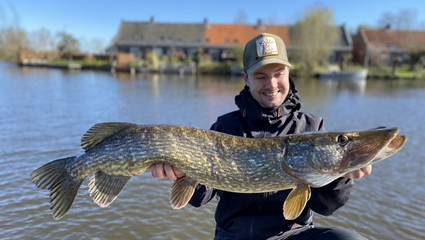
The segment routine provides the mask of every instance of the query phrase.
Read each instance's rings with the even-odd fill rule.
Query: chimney
[[[256,27],[262,31],[265,30],[265,25],[263,23],[262,19],[258,19],[257,22],[257,26]]]
[[[155,23],[155,17],[153,16],[150,17],[150,22],[151,24]]]
[[[210,25],[207,18],[204,18],[203,22],[205,29],[209,29],[210,27]]]
[[[387,24],[384,26],[384,30],[391,30],[391,24]]]

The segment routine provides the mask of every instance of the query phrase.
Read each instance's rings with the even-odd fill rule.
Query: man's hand
[[[158,178],[167,178],[171,180],[174,179],[185,176],[185,173],[182,172],[177,168],[169,164],[165,163],[153,163],[150,168],[151,170],[152,176]]]
[[[344,176],[344,177],[349,178],[354,178],[358,179],[363,177],[366,176],[370,175],[372,171],[372,165],[369,165],[365,167],[351,172],[346,173]]]

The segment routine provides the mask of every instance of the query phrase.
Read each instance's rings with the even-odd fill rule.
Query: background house
[[[211,56],[214,61],[222,61],[228,59],[234,58],[232,50],[237,46],[243,47],[247,42],[257,35],[264,32],[271,33],[280,36],[288,47],[290,45],[289,26],[287,25],[264,25],[260,20],[256,25],[240,24],[207,24],[205,30],[205,41],[203,47],[205,52]]]
[[[290,29],[290,25],[271,25],[263,24],[261,20],[254,24],[219,24],[209,23],[206,19],[200,23],[157,23],[153,17],[147,22],[138,22],[122,21],[116,36],[109,51],[115,53],[119,52],[132,53],[141,59],[145,59],[148,53],[153,50],[160,56],[177,56],[192,57],[201,51],[210,57],[212,61],[218,62],[235,58],[233,50],[236,47],[242,47],[253,37],[263,32],[266,32],[278,35],[285,41],[290,56],[297,50],[291,45]],[[347,31],[345,26],[339,26],[339,36],[337,41],[329,46],[333,49],[330,59],[331,63],[338,63],[343,56],[352,52],[352,43],[351,36]]]
[[[151,18],[149,22],[138,22],[122,21],[112,46],[110,47],[109,51],[114,53],[119,52],[132,53],[139,58],[146,58],[148,53],[151,51],[155,51],[159,56],[166,55],[168,56],[183,55],[193,56],[196,52],[198,48],[203,46],[204,40],[205,24],[177,23],[157,23],[154,18]]]
[[[335,43],[331,46],[333,50],[329,60],[329,63],[334,64],[338,64],[343,68],[342,64],[343,65],[347,63],[347,61],[348,61],[352,60],[353,42],[351,34],[350,34],[344,24],[343,26],[338,26],[338,37]]]
[[[425,32],[421,31],[399,30],[392,30],[388,28],[382,29],[372,29],[360,27],[357,33],[353,37],[353,53],[354,61],[366,66],[371,65],[391,65],[395,63],[408,63],[415,64],[421,57],[425,55]]]

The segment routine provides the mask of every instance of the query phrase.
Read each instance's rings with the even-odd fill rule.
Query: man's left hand
[[[349,178],[354,178],[359,179],[365,176],[367,176],[371,174],[372,172],[372,165],[369,165],[365,167],[360,169],[349,172],[344,175],[344,177]]]

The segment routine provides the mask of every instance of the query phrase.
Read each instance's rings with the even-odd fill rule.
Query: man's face
[[[254,73],[249,75],[245,73],[242,73],[242,77],[243,77],[247,86],[248,86],[253,97],[260,105],[266,108],[270,108],[279,107],[283,103],[286,98],[290,88],[289,83],[289,67],[281,64],[269,64],[259,69]]]

